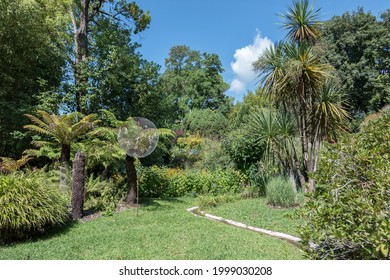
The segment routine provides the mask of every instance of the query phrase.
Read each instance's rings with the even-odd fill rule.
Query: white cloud
[[[234,92],[241,92],[245,90],[245,84],[241,81],[235,78],[231,83],[230,86],[230,90]]]
[[[253,83],[256,77],[256,74],[253,70],[252,65],[264,51],[272,45],[272,41],[266,37],[262,37],[259,31],[257,31],[252,43],[246,46],[236,50],[234,56],[235,61],[231,63],[231,67],[234,73],[234,77],[230,85],[230,91],[237,93],[243,92],[246,88],[249,83]]]

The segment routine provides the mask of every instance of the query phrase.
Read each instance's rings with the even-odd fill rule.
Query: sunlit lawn
[[[254,259],[302,259],[302,253],[298,248],[287,242],[199,217],[193,215],[187,212],[186,208],[196,205],[196,199],[190,198],[182,198],[174,200],[150,200],[139,211],[138,217],[134,208],[109,216],[104,216],[88,222],[78,222],[58,230],[52,230],[46,234],[28,241],[21,242],[6,246],[0,246],[0,259],[127,259]],[[249,220],[245,218],[245,212],[239,212],[238,207],[251,200],[243,202],[239,201],[232,204],[227,204],[213,210],[221,215],[237,211],[238,216],[229,215],[227,217],[240,219],[244,222],[250,222],[262,217],[250,212]],[[249,208],[255,211],[255,201],[253,201],[253,208]],[[262,206],[258,206],[261,212]]]
[[[210,208],[206,210],[206,212],[229,219],[241,222],[253,226],[286,233],[293,235],[297,235],[297,229],[299,225],[299,221],[297,219],[293,219],[294,208],[285,209],[281,208],[273,208],[268,206],[265,198],[257,198],[255,199],[249,199],[241,200],[221,205],[215,208]]]

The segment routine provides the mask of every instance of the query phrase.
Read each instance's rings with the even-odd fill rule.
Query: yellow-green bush
[[[61,193],[58,187],[54,185],[50,180],[47,180],[31,172],[27,174],[21,173],[15,173],[10,175],[0,176],[0,239],[4,241],[27,237],[30,233],[43,231],[47,227],[64,223],[68,217],[67,201],[65,196]]]

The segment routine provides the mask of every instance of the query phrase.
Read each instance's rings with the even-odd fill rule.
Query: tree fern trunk
[[[127,204],[134,205],[136,204],[137,192],[137,175],[136,171],[135,164],[134,165],[135,160],[134,158],[127,155],[126,154],[126,159],[125,164],[126,168],[127,178],[128,189],[126,201]]]
[[[84,175],[85,169],[85,154],[81,152],[78,152],[75,157],[73,166],[72,187],[72,197],[71,201],[72,207],[72,218],[75,220],[79,219],[83,217],[84,192],[85,174]]]
[[[66,179],[70,164],[70,155],[71,149],[70,145],[62,144],[60,159],[60,185],[62,186],[67,186]]]

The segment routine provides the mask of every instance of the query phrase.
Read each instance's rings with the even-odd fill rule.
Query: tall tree
[[[63,69],[65,62],[65,48],[63,43],[65,30],[64,17],[59,11],[59,7],[53,1],[23,0],[0,0],[0,121],[0,156],[19,157],[22,152],[29,144],[29,137],[22,127],[29,121],[21,115],[40,109],[44,109],[56,113],[58,108],[58,99],[55,93],[59,89],[63,74]]]
[[[280,105],[282,109],[290,111],[295,116],[299,129],[302,157],[302,170],[299,174],[301,184],[309,183],[308,189],[313,190],[316,182],[309,176],[316,171],[320,144],[325,137],[343,127],[347,114],[342,105],[326,98],[326,106],[322,103],[326,83],[332,82],[331,75],[332,67],[322,59],[322,50],[316,44],[319,24],[317,18],[318,10],[314,10],[313,6],[309,6],[308,0],[294,1],[285,18],[284,27],[289,31],[287,37],[289,41],[280,43],[267,50],[254,64],[255,69],[259,71],[265,90],[275,97],[276,103]],[[324,117],[326,122],[334,122],[333,124],[324,126]],[[317,110],[322,112],[313,113]]]
[[[336,16],[326,22],[321,30],[322,37],[326,44],[326,50],[325,55],[328,60],[336,69],[342,81],[342,89],[348,98],[349,104],[349,110],[356,116],[362,113],[367,113],[378,110],[386,104],[390,104],[390,34],[389,30],[390,26],[390,10],[383,13],[380,20],[369,12],[365,12],[363,8],[359,8],[355,11],[345,13],[340,16]]]
[[[114,22],[106,18],[99,19],[98,24],[93,26],[90,38],[90,56],[89,58],[91,71],[89,93],[89,111],[96,112],[100,109],[109,109],[121,120],[126,119],[129,115],[146,117],[154,122],[159,126],[163,126],[167,115],[172,114],[170,111],[170,105],[166,99],[166,94],[163,94],[160,89],[159,73],[159,66],[142,58],[141,54],[138,52],[139,44],[135,43],[129,35],[129,31],[117,22]]]
[[[73,29],[73,42],[74,47],[72,55],[73,61],[71,64],[74,77],[74,91],[76,107],[77,111],[82,113],[86,112],[89,102],[89,91],[88,86],[90,75],[88,71],[89,41],[91,36],[89,33],[93,30],[93,26],[98,25],[100,20],[105,19],[114,22],[123,26],[129,26],[127,29],[129,37],[132,33],[136,34],[147,28],[151,19],[149,13],[142,11],[134,1],[130,3],[125,0],[75,0],[73,4],[69,7],[69,11],[71,22]]]
[[[187,46],[181,46],[175,46],[171,48],[169,55],[165,62],[166,70],[162,76],[163,90],[170,94],[170,100],[175,104],[177,115],[181,118],[192,109],[217,109],[226,114],[230,105],[230,101],[224,93],[229,87],[223,80],[222,76],[223,68],[217,54],[200,53],[199,51],[192,50]]]

